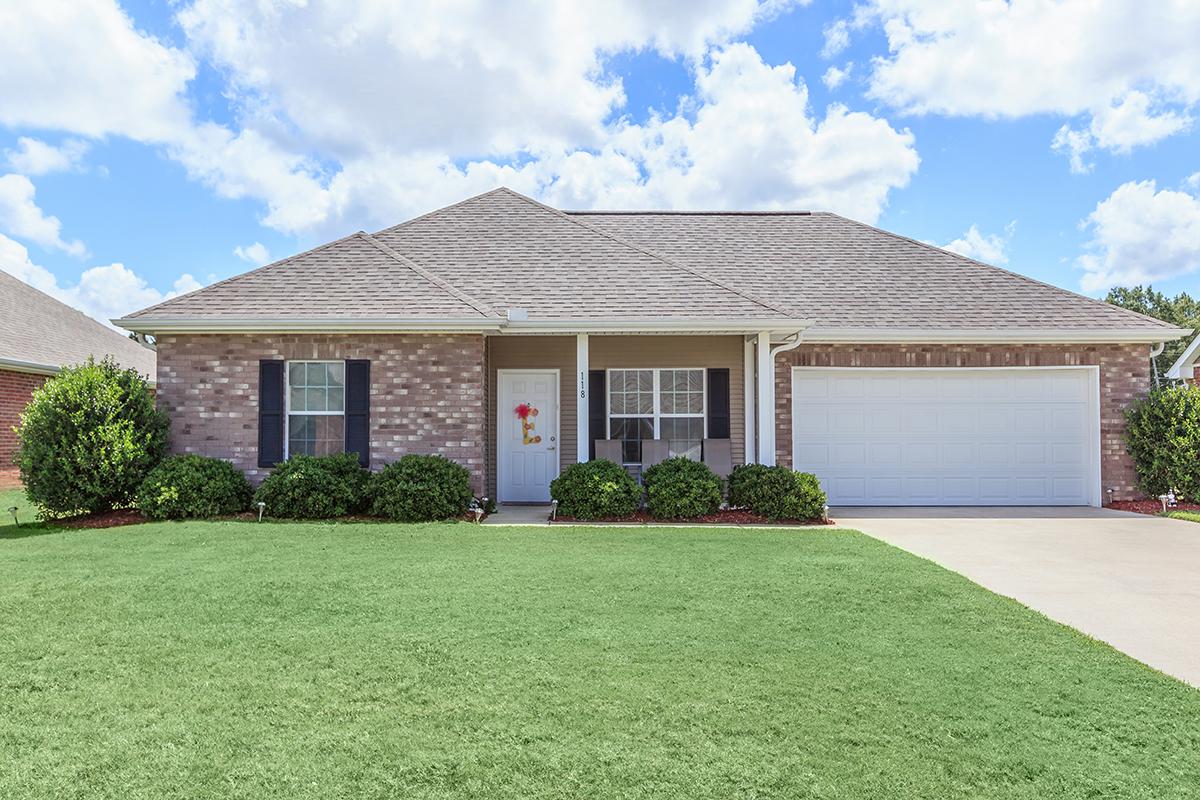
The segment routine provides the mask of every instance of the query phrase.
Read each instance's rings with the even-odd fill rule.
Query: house
[[[729,439],[735,462],[777,463],[817,473],[834,504],[1094,504],[1135,494],[1135,477],[1122,439],[1124,406],[1148,388],[1150,347],[1186,334],[1170,325],[829,213],[563,212],[503,188],[377,232],[355,234],[117,320],[121,327],[157,336],[159,401],[172,418],[172,448],[226,458],[256,479],[289,454],[350,450],[375,469],[409,452],[440,453],[469,467],[476,489],[503,502],[544,502],[550,482],[566,464],[589,459],[598,439],[618,439],[623,461],[638,464],[644,439],[667,439],[671,452],[695,455],[707,439]]]
[[[154,351],[123,335],[0,270],[0,473],[11,472],[18,441],[14,429],[34,390],[63,367],[84,362],[90,356],[99,359],[110,356],[123,366],[134,369],[153,382],[156,371]]]
[[[1196,383],[1200,375],[1200,367],[1196,363],[1200,358],[1200,335],[1197,335],[1168,370],[1165,377],[1187,383]]]

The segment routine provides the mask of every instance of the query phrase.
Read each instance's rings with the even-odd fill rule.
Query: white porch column
[[[755,391],[756,379],[755,342],[748,337],[744,337],[744,360],[743,375],[744,397],[744,428],[745,452],[744,461],[748,464],[757,462],[756,434],[756,420]]]
[[[766,331],[757,334],[757,384],[758,428],[757,432],[758,452],[758,463],[769,466],[774,466],[776,462],[775,453],[775,400],[773,359],[771,355],[770,332]]]
[[[576,338],[577,348],[576,356],[577,378],[577,402],[576,417],[577,461],[581,463],[589,461],[590,448],[589,417],[589,343],[587,334],[577,334]]]

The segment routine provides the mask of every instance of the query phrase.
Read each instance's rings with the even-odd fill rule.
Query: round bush
[[[138,508],[145,516],[155,519],[201,518],[236,513],[247,509],[253,490],[243,473],[224,460],[189,454],[170,457],[150,471],[137,493],[136,502]]]
[[[667,519],[695,517],[714,513],[719,509],[722,495],[722,483],[720,478],[705,464],[681,456],[668,459],[646,470],[642,476],[647,498],[647,509],[654,517]]]
[[[1133,404],[1126,412],[1127,422],[1126,441],[1128,451],[1132,457],[1141,490],[1152,497],[1172,491],[1191,500],[1200,499],[1200,388],[1195,385],[1179,385],[1158,388],[1150,392],[1147,397]]]
[[[167,444],[168,421],[165,415],[157,410],[147,383],[133,370],[123,369],[110,360],[89,362],[64,369],[36,390],[21,417],[18,429],[19,449],[16,460],[29,499],[40,507],[43,517],[59,517],[84,512],[100,512],[129,504],[148,472],[162,460]]]
[[[372,478],[370,490],[372,514],[394,520],[407,522],[443,520],[460,516],[466,512],[473,498],[468,469],[440,455],[422,455],[410,454],[387,466]]]
[[[551,497],[559,502],[558,513],[578,519],[599,519],[628,516],[637,510],[640,502],[641,491],[636,482],[623,467],[611,461],[599,459],[583,463],[575,463],[567,467],[550,485]]]
[[[737,466],[731,474],[729,481],[729,504],[736,507],[747,508],[772,520],[785,519],[806,520],[823,518],[827,499],[816,477],[809,473],[796,472],[782,466],[768,466],[755,464]]]
[[[254,496],[254,502],[265,502],[265,513],[273,517],[295,519],[329,519],[359,512],[364,508],[369,473],[360,466],[357,455],[352,452],[322,456],[296,455],[278,465],[259,487]]]

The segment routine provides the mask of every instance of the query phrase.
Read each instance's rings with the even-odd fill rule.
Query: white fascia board
[[[0,358],[0,370],[4,370],[46,376],[53,376],[61,372],[61,367],[5,358]],[[151,387],[157,384],[154,376],[141,375]]]
[[[1196,336],[1193,340],[1176,361],[1169,369],[1166,374],[1168,378],[1177,379],[1183,379],[1185,376],[1185,370],[1189,377],[1195,365],[1195,363],[1200,357],[1200,336]]]
[[[256,318],[235,319],[180,319],[124,318],[111,320],[114,324],[131,331],[151,334],[188,333],[412,333],[420,332],[463,333],[497,332],[504,326],[503,320],[474,318],[458,319],[332,318],[280,319]]]
[[[814,323],[811,319],[770,318],[766,319],[740,318],[699,318],[693,319],[645,318],[622,320],[540,320],[510,321],[504,326],[503,333],[510,334],[536,333],[579,334],[648,333],[750,333],[766,330],[777,333],[792,334],[806,329]]]
[[[805,343],[849,343],[862,344],[873,343],[954,344],[987,343],[1005,344],[1012,343],[1047,344],[1064,343],[1140,343],[1151,344],[1175,340],[1189,334],[1190,330],[1173,328],[1151,329],[1115,329],[1107,328],[1085,329],[888,329],[866,328],[812,328],[805,333]]]
[[[60,371],[60,367],[55,365],[49,365],[13,359],[4,358],[0,358],[0,369],[17,372],[40,375],[55,375]]]

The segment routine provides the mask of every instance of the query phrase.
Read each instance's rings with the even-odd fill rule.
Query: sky
[[[1192,0],[1039,0],[802,2],[741,0],[538,2],[350,0],[0,0],[0,268],[104,321],[361,229],[372,231],[502,185],[564,209],[826,209],[1099,298],[1112,286],[1151,283],[1167,293],[1200,291],[1200,4]]]

